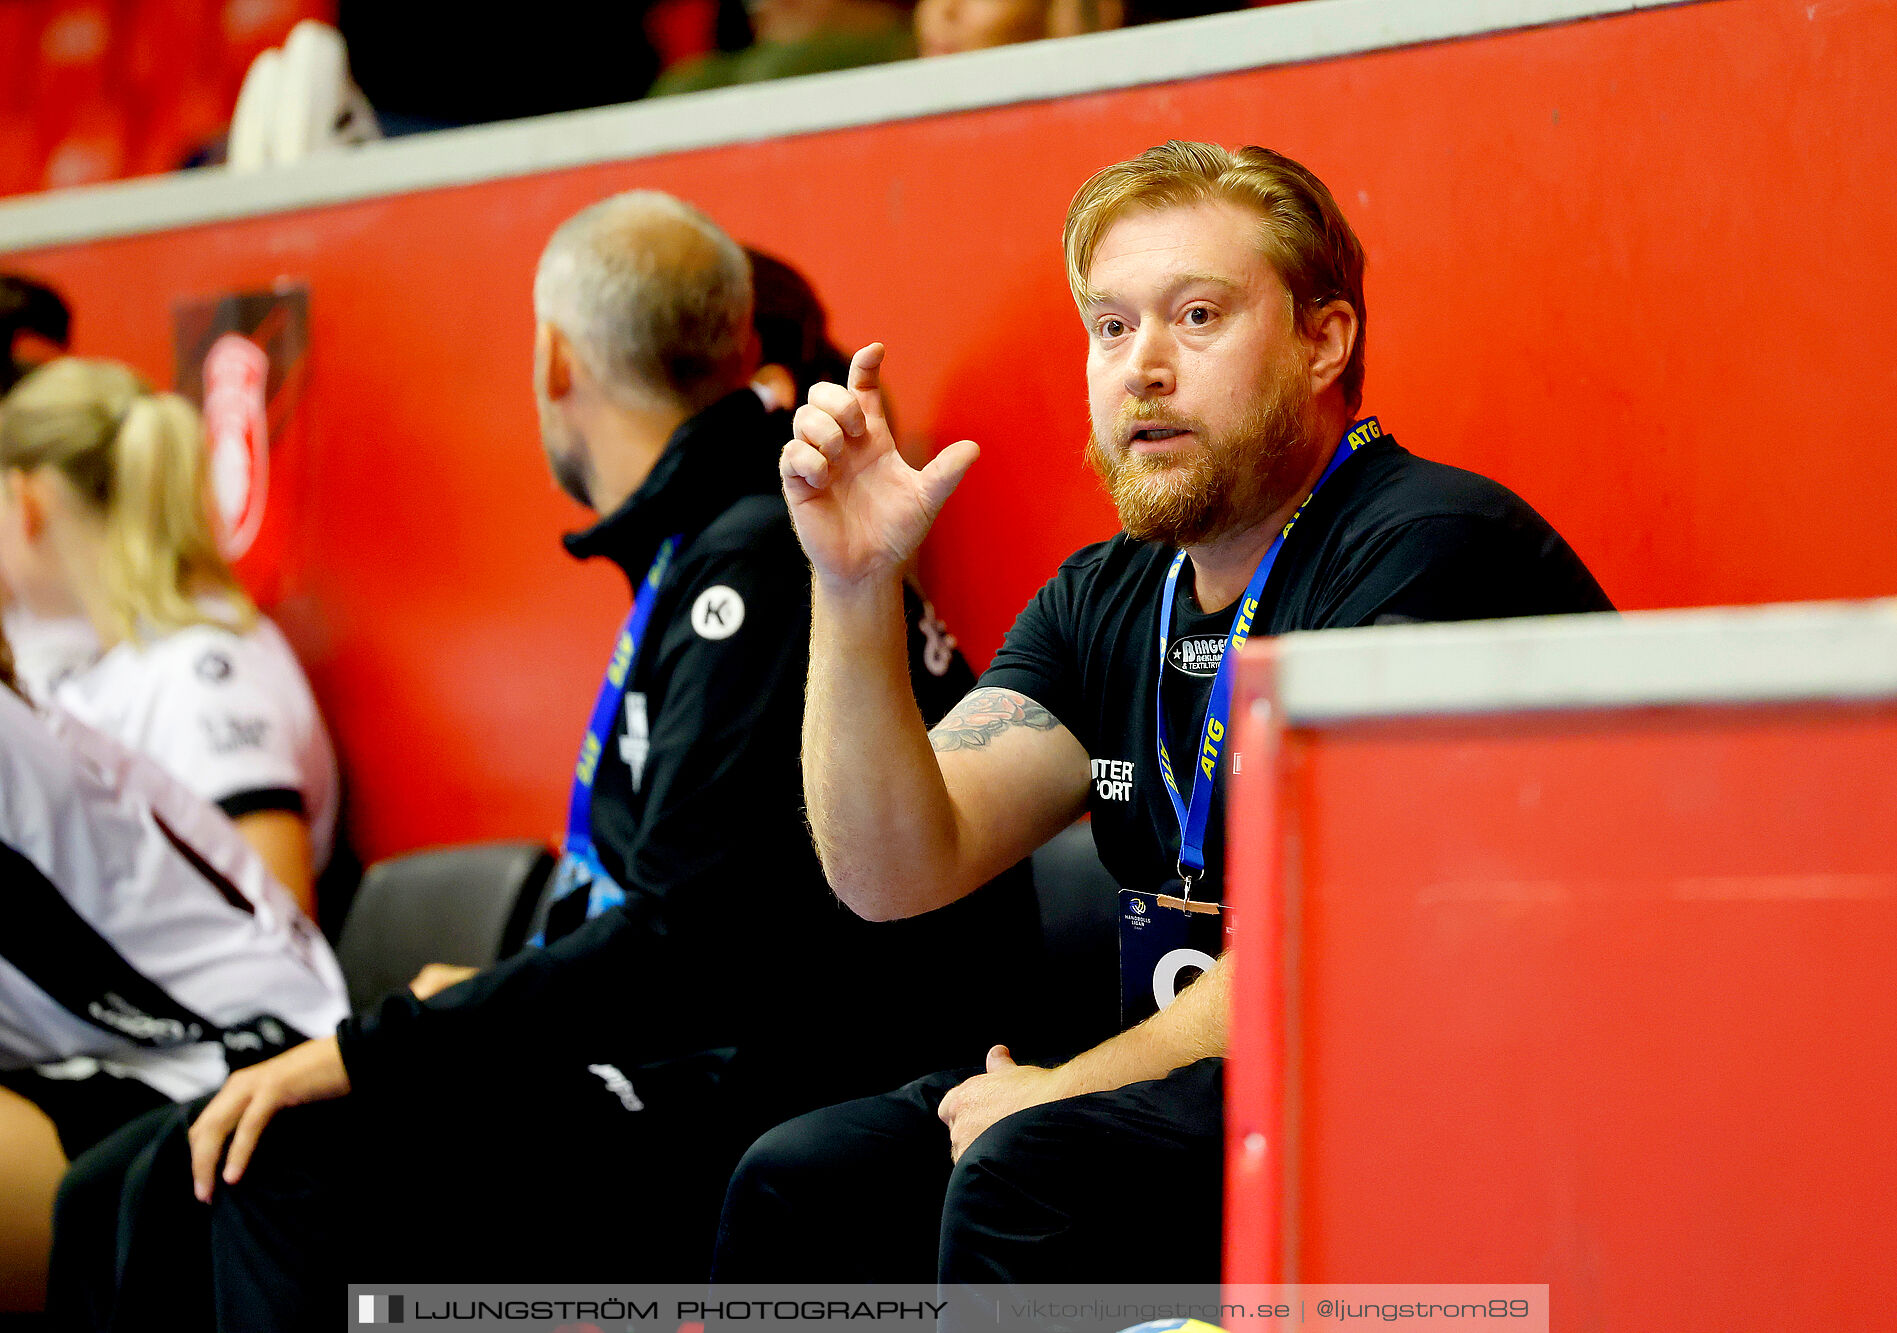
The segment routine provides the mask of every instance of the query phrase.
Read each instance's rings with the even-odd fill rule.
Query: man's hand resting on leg
[[[222,1180],[234,1185],[242,1176],[265,1126],[280,1108],[342,1097],[352,1089],[334,1036],[305,1042],[277,1056],[233,1073],[189,1129],[194,1194],[202,1202],[210,1202],[221,1156],[224,1160]]]

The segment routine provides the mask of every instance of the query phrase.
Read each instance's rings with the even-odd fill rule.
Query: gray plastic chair
[[[550,880],[555,857],[543,844],[522,841],[472,844],[428,850],[387,859],[368,868],[346,918],[335,950],[348,986],[351,1008],[361,1010],[408,983],[425,964],[436,962],[482,967],[518,950],[530,935]]]

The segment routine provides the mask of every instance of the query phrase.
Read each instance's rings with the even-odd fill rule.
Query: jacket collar
[[[791,436],[787,417],[766,410],[754,392],[747,388],[730,393],[676,428],[649,476],[620,507],[585,530],[563,537],[564,548],[577,559],[603,556],[617,564],[634,584],[643,578],[662,541],[673,534],[683,534],[687,541],[739,498],[778,491],[776,460],[780,447]]]

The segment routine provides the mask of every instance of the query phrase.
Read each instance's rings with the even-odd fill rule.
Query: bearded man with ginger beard
[[[1027,606],[974,691],[929,732],[907,692],[899,570],[978,453],[963,440],[917,471],[896,454],[878,392],[879,344],[857,353],[846,386],[815,385],[779,465],[800,538],[815,570],[814,628],[803,757],[811,823],[831,886],[861,916],[907,917],[953,901],[1087,812],[1103,862],[1149,920],[1163,896],[1220,901],[1223,833],[1220,749],[1234,648],[1250,633],[1612,609],[1569,545],[1522,500],[1489,479],[1413,457],[1361,410],[1364,362],[1363,250],[1326,187],[1304,167],[1270,150],[1172,142],[1100,171],[1075,196],[1064,232],[1069,283],[1089,336],[1090,459],[1116,502],[1125,531],[1073,555]],[[1229,970],[1221,959],[1142,1022],[1051,1067],[1022,1065],[996,1045],[983,1068],[953,1071],[782,1124],[752,1146],[726,1195],[715,1281],[1091,1282],[1117,1276],[1127,1237],[1137,1235],[1141,1280],[1218,1281],[1223,1073]],[[1123,977],[1121,995],[1135,998],[1154,978]]]

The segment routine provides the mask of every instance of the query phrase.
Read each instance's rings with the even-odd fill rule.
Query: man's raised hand
[[[808,402],[795,413],[793,437],[780,456],[780,473],[797,532],[820,581],[836,586],[849,586],[895,572],[915,552],[942,507],[978,454],[977,445],[965,439],[949,446],[920,470],[909,467],[897,450],[885,413],[880,385],[884,346],[875,342],[855,353],[845,386],[822,382],[811,386]]]

